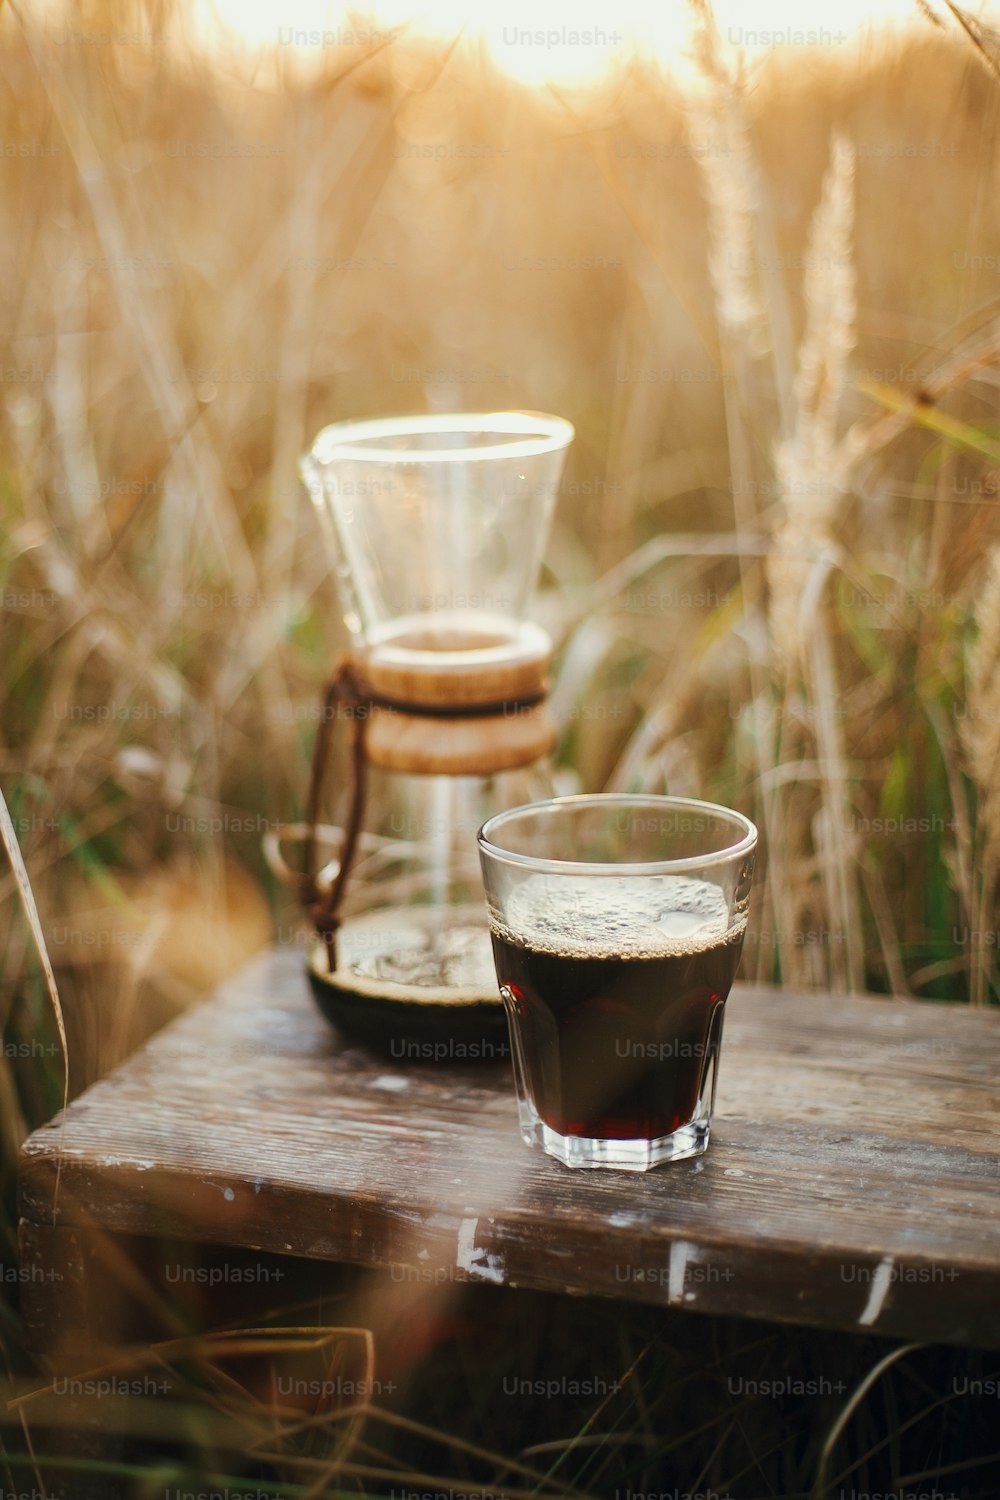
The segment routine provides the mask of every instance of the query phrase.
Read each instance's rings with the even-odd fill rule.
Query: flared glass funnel
[[[475,841],[478,825],[496,811],[551,794],[546,762],[556,731],[546,706],[552,645],[545,631],[527,617],[549,532],[562,466],[574,429],[562,418],[526,412],[406,417],[336,424],[322,429],[300,469],[330,539],[351,645],[328,688],[314,754],[308,823],[313,827],[323,805],[324,769],[336,738],[352,743],[350,764],[332,779],[339,793],[332,861],[315,873],[315,838],[310,839],[305,886],[319,941],[310,956],[310,974],[320,1006],[343,1030],[391,1050],[433,1036],[436,1047],[505,1044],[506,1026],[495,980]]]
[[[323,428],[301,465],[303,477],[334,545],[345,619],[355,645],[393,654],[456,653],[503,653],[519,636],[546,545],[565,452],[573,437],[572,424],[558,417],[526,412],[419,416],[339,423]]]

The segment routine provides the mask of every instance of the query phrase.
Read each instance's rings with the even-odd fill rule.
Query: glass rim
[[[650,875],[698,870],[736,859],[754,850],[758,837],[758,829],[752,821],[737,810],[699,799],[652,794],[602,793],[587,793],[541,800],[505,810],[487,819],[478,831],[477,839],[480,850],[497,860],[539,873],[570,874],[576,876],[605,875]],[[595,806],[621,805],[658,808],[671,807],[692,809],[726,818],[743,829],[742,837],[726,848],[692,856],[632,862],[600,862],[568,860],[516,853],[493,842],[491,832],[506,820],[521,814],[552,808],[582,807],[587,804]]]
[[[342,421],[325,426],[317,435],[305,460],[321,466],[339,459],[383,464],[448,463],[502,459],[519,459],[562,450],[570,445],[575,435],[574,425],[564,418],[540,412],[512,410],[488,413],[417,414],[408,416]],[[488,432],[521,435],[519,442],[440,449],[371,447],[365,445],[376,439],[448,432],[469,435]]]

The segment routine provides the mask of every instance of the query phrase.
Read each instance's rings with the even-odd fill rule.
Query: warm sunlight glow
[[[336,46],[367,45],[403,26],[417,34],[451,38],[461,33],[471,41],[483,41],[503,71],[524,83],[584,83],[596,80],[614,63],[638,50],[678,73],[686,72],[689,7],[685,0],[618,0],[610,6],[606,0],[507,0],[499,8],[490,0],[374,0],[369,11],[328,0],[197,0],[204,34],[221,33],[252,51],[276,45],[292,49],[303,62]],[[724,39],[752,56],[777,48],[846,47],[887,26],[927,25],[913,0],[816,0],[806,7],[798,0],[716,0],[714,8]]]

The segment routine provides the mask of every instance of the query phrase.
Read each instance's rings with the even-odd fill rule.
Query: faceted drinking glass
[[[721,806],[685,798],[599,794],[547,800],[503,812],[485,822],[478,838],[497,976],[509,1024],[522,1138],[572,1167],[639,1170],[701,1154],[708,1146],[725,1006],[742,952],[758,831],[745,816]]]

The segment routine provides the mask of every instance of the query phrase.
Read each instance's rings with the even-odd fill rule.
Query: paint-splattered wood
[[[273,952],[75,1102],[65,1117],[30,1137],[22,1160],[22,1214],[37,1224],[52,1223],[57,1156],[63,1154],[55,1221],[141,1234],[157,1233],[410,1271],[414,1278],[472,1280],[623,1298],[722,1313],[919,1338],[1000,1346],[1000,1015],[945,1006],[737,989],[729,1004],[713,1139],[707,1157],[640,1174],[571,1171],[520,1144],[507,1065],[438,1067],[386,1061],[346,1044],[314,1010],[298,952]]]

